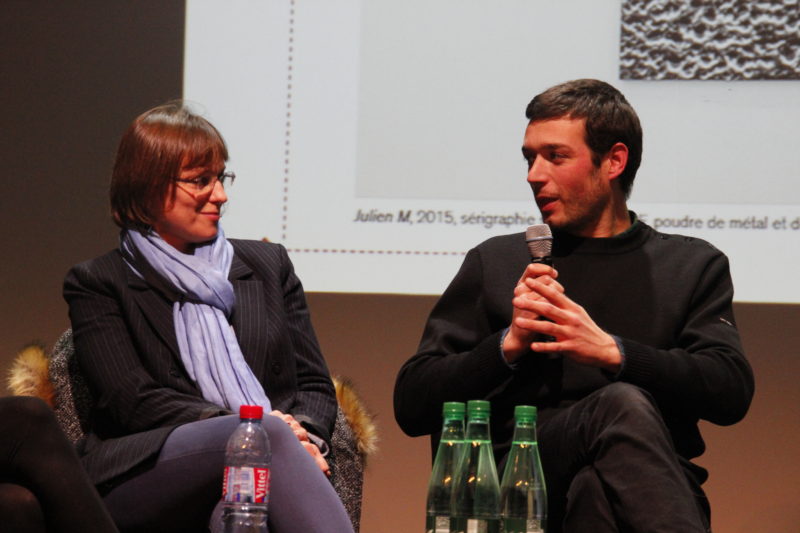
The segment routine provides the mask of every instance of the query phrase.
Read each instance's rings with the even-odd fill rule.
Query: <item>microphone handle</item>
[[[548,255],[547,256],[535,257],[531,257],[531,263],[538,263],[545,264],[549,266],[553,266],[552,256]],[[549,335],[541,334],[537,334],[535,338],[535,342],[555,342],[555,337]],[[548,358],[554,358],[558,356],[553,353],[548,353]],[[550,321],[550,320],[540,316],[539,320],[543,320]]]

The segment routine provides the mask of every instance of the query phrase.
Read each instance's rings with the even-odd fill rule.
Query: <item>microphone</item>
[[[553,239],[550,227],[546,224],[530,225],[526,230],[526,241],[531,257],[531,263],[543,263],[552,266],[551,252]]]
[[[550,228],[547,224],[530,225],[526,230],[526,241],[531,258],[531,263],[542,263],[551,266],[553,265],[551,255],[553,236]],[[535,340],[539,342],[553,342],[557,339],[549,335],[537,334]],[[547,353],[547,359],[555,359],[559,355],[552,353]],[[538,320],[547,320],[542,316]]]

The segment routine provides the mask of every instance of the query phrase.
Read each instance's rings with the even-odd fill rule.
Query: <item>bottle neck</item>
[[[441,438],[442,441],[462,441],[464,438],[464,419],[456,418],[444,420]]]
[[[466,440],[490,441],[490,437],[489,420],[480,418],[478,419],[473,419],[468,422],[466,434]]]
[[[513,443],[525,443],[532,444],[537,442],[536,429],[535,422],[532,420],[518,420],[515,425],[513,436]]]

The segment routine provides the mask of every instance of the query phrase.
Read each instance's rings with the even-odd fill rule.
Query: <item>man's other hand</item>
[[[545,280],[533,279],[525,282],[530,291],[515,296],[513,301],[515,314],[513,321],[517,327],[531,333],[529,349],[535,352],[557,352],[581,364],[597,367],[616,373],[620,368],[622,356],[615,340],[598,326],[583,308],[568,297],[561,286]],[[555,338],[553,342],[535,342],[532,337],[537,333]]]

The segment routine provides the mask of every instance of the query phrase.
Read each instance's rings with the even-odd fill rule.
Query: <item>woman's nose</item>
[[[215,181],[209,201],[213,203],[220,204],[227,202],[227,195],[224,186],[221,181]]]

